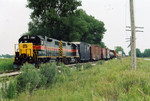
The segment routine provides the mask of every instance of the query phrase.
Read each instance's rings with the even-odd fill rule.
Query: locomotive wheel
[[[76,57],[75,59],[75,63],[78,63],[79,61]]]
[[[66,65],[69,64],[69,61],[66,57],[63,61],[65,65],[66,63]]]

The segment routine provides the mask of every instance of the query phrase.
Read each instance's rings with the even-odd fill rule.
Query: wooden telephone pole
[[[135,31],[135,24],[134,15],[134,11],[133,0],[130,0],[130,9],[131,23],[131,31],[132,35],[131,40],[131,50],[132,64],[132,69],[135,70],[136,70],[136,44]]]

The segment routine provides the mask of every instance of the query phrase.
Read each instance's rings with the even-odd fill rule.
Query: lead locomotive
[[[73,61],[76,62],[80,61],[79,60],[79,56],[78,52],[77,45],[76,45],[72,43],[61,41],[51,38],[45,37],[44,39],[42,36],[24,35],[19,40],[19,44],[17,49],[17,45],[15,45],[15,52],[14,65],[16,66],[20,66],[24,64],[26,62],[34,64],[38,64],[42,62],[48,62],[50,60],[62,61],[63,62],[66,64],[67,64]]]

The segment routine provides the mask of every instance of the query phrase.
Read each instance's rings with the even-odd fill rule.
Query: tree
[[[142,55],[141,51],[139,51],[141,50],[137,48],[136,51],[136,55],[137,57],[141,57]]]
[[[117,54],[120,50],[122,53],[122,54],[126,54],[125,53],[122,47],[121,46],[117,46],[116,45],[115,50]]]
[[[36,0],[28,0],[28,5],[26,6],[33,10],[31,17],[32,21],[29,24],[29,30],[28,34],[31,35],[39,35],[51,37],[59,40],[70,41],[80,41],[87,42],[93,44],[98,44],[102,46],[103,47],[105,47],[104,43],[102,41],[103,35],[106,30],[104,27],[104,23],[101,21],[99,21],[93,17],[86,14],[86,12],[81,9],[77,10],[77,6],[81,6],[81,2],[80,2],[76,0]]]
[[[136,48],[136,57],[142,57],[142,53],[141,53],[140,49]],[[129,56],[131,56],[131,49],[129,52]]]
[[[0,57],[7,58],[13,58],[13,55],[6,54],[2,54],[1,56],[0,54]]]
[[[64,39],[66,39],[67,33],[64,32],[68,30],[67,23],[68,25],[68,19],[70,16],[70,15],[74,14],[78,6],[81,6],[81,2],[80,2],[76,0],[35,0],[28,0],[28,5],[26,6],[34,11],[32,13],[31,16],[32,21],[29,24],[29,34],[35,35],[39,35],[46,36],[58,39],[61,40],[63,35],[64,37]],[[62,34],[66,33],[65,34],[65,35]]]
[[[150,49],[145,49],[143,55],[143,57],[150,57]]]
[[[80,32],[83,33],[81,37],[81,41],[86,42],[93,44],[97,44],[102,45],[103,43],[101,42],[103,37],[103,35],[106,30],[104,27],[104,23],[101,21],[99,21],[92,16],[87,15],[83,10],[78,10],[78,11],[80,14],[80,16],[79,16],[81,20],[80,20],[82,23],[83,21],[86,27],[84,31],[85,32]]]

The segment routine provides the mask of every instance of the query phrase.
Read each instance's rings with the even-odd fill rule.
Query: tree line
[[[106,30],[103,22],[96,19],[92,16],[87,14],[83,9],[78,9],[78,7],[82,5],[81,1],[75,0],[31,0],[27,0],[28,2],[27,7],[31,9],[32,11],[31,16],[30,14],[31,20],[29,23],[29,27],[27,35],[39,35],[46,36],[60,40],[69,41],[77,41],[86,42],[92,44],[97,44],[103,46],[101,47],[105,47],[105,44],[102,42],[103,36]]]
[[[0,58],[13,58],[14,55],[5,54],[1,54],[3,55],[0,55]]]
[[[145,49],[144,52],[141,52],[139,48],[137,48],[136,51],[136,56],[139,57],[150,57],[150,49]],[[118,52],[121,51],[123,55],[124,54],[125,55],[124,49],[120,46],[116,46],[115,49],[116,53],[120,53]],[[131,51],[129,51],[129,56],[131,56]]]
[[[137,48],[136,51],[136,56],[139,57],[150,57],[150,49],[145,49],[144,52],[141,52],[140,49]],[[129,56],[131,56],[131,50],[129,53]]]

